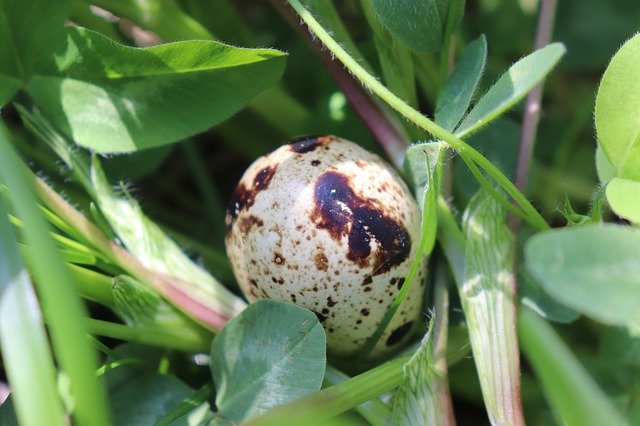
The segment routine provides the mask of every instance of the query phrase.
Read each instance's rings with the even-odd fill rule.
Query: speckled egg
[[[237,281],[249,301],[266,298],[292,302],[315,312],[326,329],[329,354],[338,357],[350,357],[357,354],[374,331],[405,281],[411,262],[417,253],[420,228],[420,215],[418,207],[408,188],[392,168],[377,156],[349,141],[331,136],[300,138],[256,160],[243,175],[235,190],[226,215],[226,247]],[[421,318],[422,297],[425,281],[421,271],[385,333],[371,353],[372,357],[382,356],[399,348],[408,338],[413,324]]]

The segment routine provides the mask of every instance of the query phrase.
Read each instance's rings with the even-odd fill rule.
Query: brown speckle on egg
[[[255,161],[244,174],[237,186],[226,214],[227,235],[226,242],[228,255],[238,282],[249,301],[264,297],[291,302],[314,311],[329,333],[327,337],[328,351],[332,356],[347,357],[356,355],[374,331],[393,301],[396,287],[400,289],[417,250],[420,227],[420,214],[416,203],[408,189],[392,168],[375,155],[348,141],[333,136],[300,138]],[[408,338],[411,325],[420,318],[424,276],[421,272],[405,299],[372,353],[375,358],[395,350]]]

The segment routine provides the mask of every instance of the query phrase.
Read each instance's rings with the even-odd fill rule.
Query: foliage
[[[313,0],[246,2],[183,0],[0,0],[0,345],[3,373],[13,394],[0,408],[0,423],[93,425],[318,424],[326,421],[454,425],[454,419],[475,424],[637,424],[640,420],[640,233],[640,35],[636,34],[640,7],[628,0],[606,2],[567,0],[558,4],[555,42],[532,49],[536,18],[539,37],[552,30],[554,1],[540,0],[541,14],[529,2],[442,0],[337,2]],[[326,335],[317,314],[284,301],[265,300],[246,306],[223,250],[225,205],[240,174],[253,159],[294,137],[315,132],[349,138],[388,158],[412,189],[421,212],[417,254],[399,292],[358,356],[349,360],[326,359]],[[423,267],[427,269],[431,288],[424,294],[424,318],[414,328],[413,343],[386,361],[368,357]],[[535,134],[539,107],[542,113],[533,158],[520,141]],[[527,183],[517,187],[510,177],[531,164]],[[535,98],[546,83],[544,103]],[[527,361],[521,369],[520,349]]]

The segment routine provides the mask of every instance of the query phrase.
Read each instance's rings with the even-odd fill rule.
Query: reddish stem
[[[408,143],[379,107],[365,91],[358,81],[345,69],[339,61],[334,60],[329,51],[327,51],[319,40],[315,39],[305,23],[301,23],[296,13],[280,0],[269,0],[270,3],[279,13],[310,45],[338,86],[343,92],[352,107],[372,134],[387,156],[396,167],[401,167],[404,160],[404,156]]]

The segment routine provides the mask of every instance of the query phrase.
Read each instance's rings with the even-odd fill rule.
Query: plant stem
[[[398,169],[402,168],[407,142],[398,130],[349,72],[353,70],[325,43],[322,37],[317,37],[329,48],[330,52],[326,51],[321,44],[315,40],[310,31],[318,35],[315,27],[311,25],[303,18],[308,28],[300,25],[298,17],[294,14],[279,0],[269,0],[272,5],[298,32],[302,37],[308,41],[338,86],[344,93],[351,105],[382,148],[387,156]],[[319,28],[326,33],[306,9],[298,3],[301,7]],[[332,58],[331,52],[347,67],[349,71]],[[298,9],[290,2],[299,14]],[[369,75],[362,67],[363,72]]]
[[[526,192],[530,165],[532,158],[540,112],[541,102],[544,80],[531,91],[527,98],[525,106],[519,154],[516,172],[516,184],[520,191]],[[557,8],[557,0],[542,0],[534,49],[535,50],[539,49],[545,46],[550,42],[555,18],[555,12]]]
[[[337,385],[329,387],[287,405],[274,409],[263,415],[247,422],[246,426],[268,425],[279,426],[285,424],[299,424],[310,425],[323,423],[327,420],[395,388],[400,385],[403,379],[403,367],[410,357],[399,357]]]
[[[125,249],[105,236],[99,228],[89,221],[40,179],[36,178],[35,186],[39,197],[55,214],[71,223],[88,245],[102,252],[108,259],[138,280],[147,283],[173,304],[201,324],[213,330],[220,330],[228,320],[237,314],[240,309],[233,299],[220,300],[220,304],[225,307],[219,311],[214,311],[203,302],[191,296],[182,289],[186,287],[177,279],[148,269],[141,262]]]
[[[138,327],[98,320],[86,317],[85,321],[88,332],[93,335],[107,337],[159,347],[194,352],[206,352],[211,344],[211,335],[207,337],[204,333],[200,334],[190,333],[176,332],[170,329],[152,329],[148,327]]]
[[[374,398],[357,406],[355,410],[373,426],[382,426],[389,423],[391,416],[391,412],[387,405],[385,405],[379,398]],[[335,386],[336,385],[350,379],[350,377],[329,364],[326,366],[325,383]]]
[[[514,200],[526,213],[528,221],[538,229],[548,229],[549,226],[544,219],[528,200],[504,174],[489,160],[465,142],[438,125],[416,110],[412,108],[391,92],[354,60],[324,29],[298,0],[287,0],[300,17],[336,58],[340,60],[349,71],[367,88],[373,92],[403,116],[440,140],[444,141],[460,155],[476,163],[490,175]]]
[[[437,378],[433,384],[435,391],[435,399],[437,411],[436,415],[439,419],[442,425],[449,426],[456,425],[451,397],[448,382],[447,347],[448,333],[448,313],[449,305],[448,282],[446,278],[444,262],[440,262],[435,272],[434,306],[435,316],[433,327],[433,369]]]

